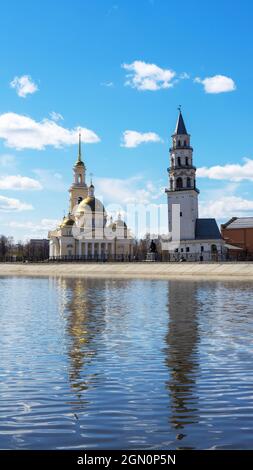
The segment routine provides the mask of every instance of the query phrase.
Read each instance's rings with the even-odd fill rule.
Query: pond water
[[[206,282],[151,280],[109,280],[97,279],[0,277],[0,449],[243,449],[253,449],[253,282]]]

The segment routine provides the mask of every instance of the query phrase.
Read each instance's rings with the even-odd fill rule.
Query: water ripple
[[[251,283],[161,281],[155,280],[105,280],[50,278],[17,278],[0,277],[1,326],[0,339],[1,354],[0,367],[0,440],[2,449],[109,449],[113,448],[134,449],[206,449],[244,449],[253,447],[253,368],[252,364],[253,298]]]

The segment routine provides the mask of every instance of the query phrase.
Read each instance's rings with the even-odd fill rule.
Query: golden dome
[[[105,212],[105,209],[101,201],[93,196],[89,196],[82,200],[78,206],[78,213],[85,212],[87,208],[87,205],[91,210],[93,212]]]
[[[63,228],[67,226],[73,226],[75,222],[69,217],[64,217],[63,221],[60,225],[60,228]]]

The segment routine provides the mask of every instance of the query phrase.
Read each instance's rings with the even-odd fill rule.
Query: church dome
[[[86,211],[88,206],[92,212],[100,212],[105,213],[105,209],[101,201],[93,196],[94,197],[89,196],[80,202],[80,203],[77,210],[79,212],[77,213],[82,213]]]
[[[75,222],[74,221],[74,220],[69,217],[64,217],[64,218],[61,224],[60,223],[60,228],[63,228],[67,226],[73,226]]]

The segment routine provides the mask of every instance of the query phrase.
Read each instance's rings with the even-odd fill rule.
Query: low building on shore
[[[226,243],[229,251],[229,255],[233,257],[238,259],[243,258],[253,259],[253,217],[233,217],[225,223],[221,225],[221,230],[222,236]]]

